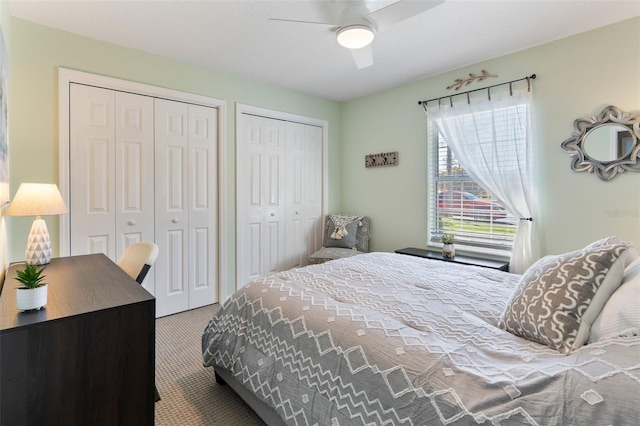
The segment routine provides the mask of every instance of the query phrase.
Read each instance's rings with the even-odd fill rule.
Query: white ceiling
[[[170,1],[16,0],[9,3],[11,16],[81,35],[149,52],[211,69],[225,72],[338,101],[348,100],[488,59],[517,51],[640,15],[640,1],[528,0],[491,1],[483,0],[449,0],[425,12],[378,32],[372,44],[374,63],[370,68],[357,69],[349,51],[337,44],[334,33],[327,26],[295,24],[268,20],[278,18],[328,22],[348,2],[337,0],[299,0],[277,1],[268,0],[202,1],[176,0]],[[365,2],[371,12],[395,1],[369,0]]]

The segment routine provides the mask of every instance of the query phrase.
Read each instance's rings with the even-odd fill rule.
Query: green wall
[[[451,94],[445,88],[457,78],[486,69],[499,76],[491,84],[537,74],[534,84],[534,138],[541,209],[539,223],[542,254],[557,253],[577,248],[595,239],[614,234],[640,245],[640,174],[625,173],[606,183],[589,174],[570,171],[570,158],[560,147],[560,143],[571,135],[574,119],[597,114],[604,106],[612,104],[624,110],[640,114],[640,17],[634,19],[425,79],[341,104],[231,75],[207,70],[147,53],[81,37],[17,19],[7,20],[4,14],[0,16],[10,56],[10,138],[12,195],[24,181],[58,182],[57,66],[219,98],[227,101],[227,133],[226,137],[228,197],[226,203],[229,280],[227,290],[233,289],[235,269],[235,102],[324,119],[329,122],[330,210],[368,214],[372,220],[372,250],[391,251],[401,247],[426,245],[426,181],[428,171],[426,161],[426,118],[416,101]],[[9,218],[9,260],[22,260],[31,218]],[[399,165],[394,167],[364,168],[365,154],[399,151]],[[58,240],[58,226],[56,218],[46,218],[56,248]],[[474,83],[469,88],[483,87],[484,83]]]
[[[11,66],[10,89],[10,151],[11,193],[15,194],[20,183],[25,182],[59,183],[58,153],[58,66],[222,99],[227,101],[226,143],[227,183],[226,216],[228,220],[225,225],[230,241],[226,247],[230,280],[225,284],[228,291],[235,287],[235,103],[241,103],[326,120],[329,124],[329,210],[340,208],[340,175],[339,150],[341,127],[340,104],[297,92],[227,74],[216,72],[140,51],[98,41],[14,18],[11,22],[10,61]],[[27,237],[33,218],[8,218],[11,236],[8,246],[10,261],[23,260]],[[46,221],[52,238],[55,257],[58,253],[59,233],[57,217],[47,217]]]
[[[560,147],[561,142],[571,136],[574,119],[596,115],[608,104],[640,115],[640,17],[619,23],[439,75],[345,103],[342,112],[342,208],[346,211],[364,213],[371,216],[372,248],[377,251],[390,251],[407,246],[424,247],[426,243],[428,201],[426,195],[427,166],[426,157],[426,118],[417,101],[452,94],[451,90],[444,89],[455,80],[485,69],[500,77],[471,85],[467,89],[474,89],[535,74],[533,125],[538,188],[541,214],[538,219],[542,254],[560,253],[574,249],[601,237],[611,235],[640,244],[640,173],[625,173],[606,183],[590,174],[573,172],[570,168],[570,157]],[[364,168],[365,154],[399,151],[399,165],[394,167]]]
[[[0,212],[0,289],[2,288],[6,266],[8,265],[8,252],[9,230],[7,226],[7,221],[5,217],[5,213],[6,209],[2,208]],[[0,1],[0,26],[7,51],[9,52],[11,36],[11,19],[8,2],[4,1]]]

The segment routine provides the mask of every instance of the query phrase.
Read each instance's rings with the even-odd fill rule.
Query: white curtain
[[[511,214],[520,219],[513,245],[510,262],[510,272],[522,273],[539,257],[539,246],[537,238],[537,215],[538,207],[533,175],[533,164],[531,126],[531,91],[525,90],[497,95],[491,94],[491,99],[472,99],[469,103],[466,97],[460,97],[462,102],[454,102],[452,107],[450,102],[428,104],[425,109],[431,122],[443,136],[456,157],[467,173],[497,199]],[[533,218],[532,222],[524,218]]]

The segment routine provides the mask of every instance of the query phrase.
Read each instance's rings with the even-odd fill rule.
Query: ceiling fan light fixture
[[[349,49],[357,49],[362,48],[370,44],[374,38],[374,33],[372,28],[366,25],[351,25],[340,28],[337,32],[337,41],[342,46]]]

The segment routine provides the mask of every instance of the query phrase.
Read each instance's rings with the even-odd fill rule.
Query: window
[[[538,209],[536,183],[533,172],[533,148],[531,122],[532,93],[528,84],[526,89],[506,90],[506,85],[498,92],[478,92],[477,96],[466,101],[423,104],[429,121],[430,138],[427,146],[430,154],[429,175],[429,240],[434,239],[444,232],[456,233],[461,243],[476,252],[487,251],[496,254],[509,255],[511,272],[522,273],[538,258],[537,217]],[[452,191],[467,192],[486,202],[483,216],[477,207],[463,206],[461,195],[457,213],[453,204],[447,212],[445,202],[438,204],[438,191]],[[503,217],[500,211],[496,212],[495,203],[483,189],[490,190],[517,218]],[[446,152],[447,145],[455,155]],[[434,133],[435,128],[445,140]]]
[[[429,242],[439,242],[442,234],[454,234],[459,245],[464,246],[470,251],[509,255],[518,223],[518,219],[509,214],[491,195],[468,175],[455,157],[443,136],[436,131],[435,126],[430,125],[429,148],[430,165],[429,194],[430,207],[428,211]]]

